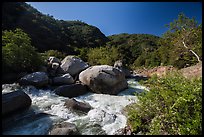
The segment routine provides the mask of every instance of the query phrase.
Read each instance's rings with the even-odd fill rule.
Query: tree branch
[[[198,62],[202,62],[201,61],[199,57],[193,50],[188,50],[195,55],[198,61]],[[185,43],[184,41],[182,42],[184,47],[187,49],[188,49],[188,48]]]

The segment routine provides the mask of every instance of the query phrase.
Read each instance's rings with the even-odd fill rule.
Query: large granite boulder
[[[49,135],[80,135],[80,134],[75,124],[66,122],[62,122],[64,123],[57,124],[53,126],[49,133]]]
[[[60,85],[69,84],[73,84],[74,82],[74,80],[72,76],[68,73],[61,76],[55,77],[52,79],[52,84],[55,85]]]
[[[75,84],[65,85],[60,86],[54,90],[55,94],[59,95],[60,96],[68,97],[70,98],[79,96],[87,93],[88,91],[86,86],[82,84],[78,83]]]
[[[20,85],[32,85],[39,88],[42,87],[47,86],[49,81],[49,79],[47,73],[43,72],[35,72],[30,74],[29,74],[23,77],[18,81]]]
[[[119,70],[111,66],[105,65],[100,65],[96,66],[93,66],[83,71],[79,74],[79,80],[84,84],[88,86],[93,92],[98,93],[115,95],[126,88],[127,88],[128,85],[126,80],[125,77],[124,73],[123,73]]]
[[[65,104],[65,107],[71,110],[75,111],[79,111],[87,113],[93,108],[89,105],[91,104],[76,101],[76,100],[72,98],[73,99],[68,99],[66,100],[64,106]]]
[[[32,101],[28,95],[24,92],[22,90],[19,90],[11,92],[3,94],[2,95],[2,116],[6,116],[10,114],[17,113],[18,111],[22,111],[25,110],[31,106]]]
[[[82,71],[89,67],[90,66],[79,58],[74,56],[68,56],[66,57],[61,61],[61,65],[60,67],[62,68],[65,73],[69,73],[70,75],[74,76],[78,74]]]

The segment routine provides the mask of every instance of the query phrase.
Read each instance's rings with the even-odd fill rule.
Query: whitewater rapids
[[[133,79],[128,79],[128,89],[121,92],[117,95],[97,94],[90,92],[84,95],[73,98],[81,102],[86,102],[90,104],[93,108],[86,114],[79,114],[72,111],[68,109],[64,106],[65,101],[69,97],[63,97],[56,95],[53,91],[48,89],[46,90],[39,90],[32,86],[23,87],[23,91],[29,95],[32,100],[32,104],[30,108],[36,114],[41,113],[45,113],[50,114],[49,117],[43,117],[33,120],[29,120],[15,124],[5,131],[4,130],[3,134],[8,135],[44,135],[48,134],[48,132],[53,123],[66,122],[74,123],[77,127],[81,135],[112,135],[116,134],[116,131],[125,127],[126,125],[127,119],[122,112],[123,108],[129,104],[137,102],[137,98],[135,95],[136,92],[141,92],[146,88],[138,84],[138,82]],[[2,85],[2,94],[14,91],[13,89],[17,88],[19,86],[15,84],[6,84]]]

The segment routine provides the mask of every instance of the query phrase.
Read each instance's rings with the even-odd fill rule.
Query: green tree
[[[110,47],[106,46],[107,47],[103,47],[90,49],[88,55],[87,53],[88,58],[88,62],[92,65],[114,65],[114,62],[119,59],[120,59],[119,56],[117,48],[113,47],[115,46]]]
[[[200,56],[202,55],[198,55],[195,51],[197,51],[196,47],[197,48],[201,48],[200,47],[201,44],[199,43],[202,35],[202,30],[200,25],[198,25],[198,24],[194,18],[191,19],[187,17],[182,13],[181,12],[178,16],[178,19],[175,20],[166,26],[170,29],[164,34],[164,38],[170,39],[174,46],[182,47],[183,52],[187,51],[191,52],[196,58],[199,63],[201,61]]]
[[[42,59],[38,52],[36,52],[36,50],[31,44],[31,40],[29,36],[24,32],[22,30],[17,28],[17,29],[13,31],[9,30],[11,31],[4,30],[6,31],[2,31],[2,54],[3,68],[3,72],[10,72],[8,71],[16,72],[20,72],[27,71],[25,72],[37,70],[40,65],[41,63],[42,65]]]
[[[53,56],[61,60],[63,60],[66,56],[66,54],[62,52],[55,50],[49,50],[43,53],[41,53],[41,56],[45,59],[47,59],[51,56]]]

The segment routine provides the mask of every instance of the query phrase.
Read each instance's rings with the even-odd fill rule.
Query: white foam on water
[[[81,134],[87,135],[90,134],[95,135],[99,134],[103,134],[112,135],[118,130],[126,126],[127,119],[122,113],[123,108],[128,105],[137,101],[137,97],[133,94],[136,92],[140,92],[146,88],[139,85],[135,80],[129,79],[128,82],[129,88],[125,90],[117,95],[98,94],[92,93],[88,93],[84,95],[75,98],[77,101],[89,103],[93,108],[85,115],[79,115],[71,111],[64,106],[65,101],[69,97],[61,97],[55,94],[50,90],[39,90],[32,86],[29,86],[23,89],[28,94],[32,100],[32,107],[36,113],[42,112],[50,114],[58,117],[65,121],[75,123],[79,130],[81,130]],[[53,123],[46,122],[42,120],[37,120],[17,128],[18,130],[7,131],[3,134],[46,134],[48,127]],[[1,92],[9,92],[8,85],[4,85],[4,90]]]
[[[14,91],[19,88],[21,87],[16,83],[12,83],[14,84],[3,84],[2,87],[2,94],[9,93]]]

